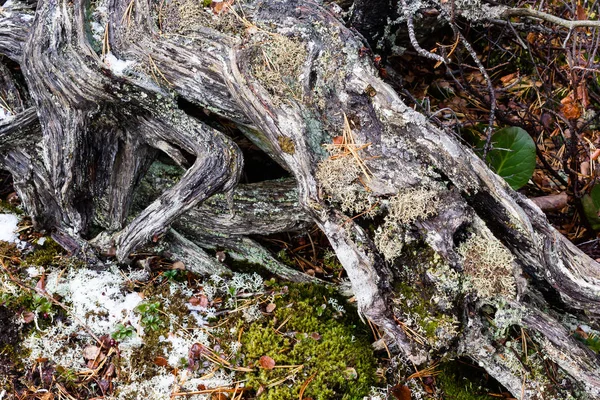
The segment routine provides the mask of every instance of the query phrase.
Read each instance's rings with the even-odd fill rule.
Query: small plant
[[[579,329],[574,332],[573,336],[588,347],[593,351],[598,354],[600,354],[600,336],[595,333],[587,333]]]
[[[115,332],[112,333],[111,336],[114,339],[120,341],[124,340],[124,339],[132,337],[135,332],[135,330],[133,326],[129,325],[117,324],[115,328],[116,328]]]
[[[172,282],[178,281],[180,279],[181,275],[178,270],[174,269],[163,272],[162,276],[164,280],[165,279],[166,279]]]
[[[164,321],[161,320],[159,315],[161,306],[160,302],[154,302],[152,303],[144,303],[139,305],[136,310],[142,315],[141,322],[144,327],[149,329],[153,331],[157,331],[161,328],[165,326]]]
[[[532,176],[536,165],[536,147],[535,143],[529,134],[524,130],[518,127],[508,127],[499,130],[491,137],[493,148],[487,155],[487,160],[492,169],[499,175],[515,190],[519,189],[526,184]]]

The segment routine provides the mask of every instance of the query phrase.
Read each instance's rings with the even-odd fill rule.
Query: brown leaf
[[[587,20],[588,18],[587,11],[582,6],[578,4],[576,10],[576,16],[577,20]]]
[[[579,106],[574,98],[573,92],[568,95],[568,96],[561,100],[561,110],[564,115],[567,119],[578,119],[581,115],[581,111]]]
[[[45,277],[43,274],[37,283],[35,288],[37,292],[45,292]]]
[[[187,301],[193,306],[198,306],[200,303],[200,299],[197,297],[193,296]]]
[[[233,4],[233,0],[218,1],[214,0],[213,0],[210,5],[210,6],[215,14],[220,14],[226,11]]]
[[[310,336],[312,339],[317,341],[321,339],[322,337],[319,333],[315,332],[312,332]]]
[[[24,312],[22,315],[23,321],[26,323],[31,323],[35,318],[35,314],[32,312]]]
[[[171,265],[171,269],[174,270],[185,270],[185,264],[181,261],[176,261]]]
[[[337,136],[332,139],[332,143],[337,145],[341,145],[343,142],[343,136]]]
[[[583,340],[588,339],[589,336],[588,335],[585,331],[578,326],[576,330],[575,331]]]
[[[519,78],[518,77],[518,73],[516,72],[509,74],[504,76],[500,78],[501,83],[502,81],[503,86],[507,86],[510,84],[514,83],[515,79]]]
[[[166,358],[161,356],[158,356],[154,358],[154,362],[156,365],[161,367],[165,367],[169,365],[167,360]]]
[[[401,400],[411,400],[411,390],[407,386],[398,384],[399,385],[397,385],[390,389],[390,392],[396,399]]]
[[[101,352],[101,351],[100,347],[93,345],[89,345],[83,349],[83,355],[84,359],[89,360],[93,360],[97,358]]]
[[[275,361],[270,357],[265,355],[265,356],[260,357],[259,361],[259,365],[263,368],[267,370],[269,370],[273,369],[275,365]]]
[[[269,303],[266,307],[266,311],[267,313],[271,313],[275,310],[276,306],[277,305],[273,303]]]

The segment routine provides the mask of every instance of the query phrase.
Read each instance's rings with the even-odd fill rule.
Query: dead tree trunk
[[[219,245],[266,265],[288,279],[309,279],[280,265],[246,235],[294,230],[306,223],[316,223],[328,237],[351,282],[362,316],[380,325],[401,355],[421,366],[445,356],[470,356],[518,398],[600,398],[600,363],[597,355],[571,337],[572,327],[582,323],[597,329],[600,312],[600,267],[554,230],[535,204],[513,191],[467,148],[402,103],[396,92],[378,78],[370,59],[361,55],[362,40],[323,5],[307,1],[250,1],[208,10],[196,1],[103,0],[91,3],[80,0],[40,0],[36,8],[17,2],[5,3],[0,20],[0,52],[23,72],[26,89],[15,84],[16,67],[0,70],[9,115],[0,122],[0,167],[11,172],[22,202],[38,228],[49,230],[63,247],[94,260],[98,254],[113,255],[123,262],[139,246],[168,232],[172,252],[195,260],[201,272],[221,271],[200,248]],[[187,115],[177,105],[180,97],[237,126],[253,142],[292,174],[296,184],[274,183],[235,188],[242,166],[241,152],[228,136],[201,120]],[[138,184],[160,151],[185,171],[177,183],[164,186],[155,199],[131,217],[131,207]],[[514,326],[524,329],[543,356],[520,358],[513,349],[520,344],[509,335]],[[558,371],[551,381],[543,365],[551,361]],[[256,201],[235,200],[241,190]]]

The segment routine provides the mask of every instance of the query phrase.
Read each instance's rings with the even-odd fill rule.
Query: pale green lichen
[[[441,204],[440,191],[425,188],[411,189],[405,190],[390,198],[387,207],[388,213],[384,220],[383,225],[376,230],[374,240],[377,247],[383,255],[386,260],[392,261],[401,255],[405,242],[403,226],[411,224],[418,220],[423,220],[428,218],[437,214]]]
[[[365,213],[366,216],[371,216],[375,214],[375,208],[376,200],[366,189],[361,183],[359,178],[362,176],[362,172],[358,164],[352,159],[348,157],[330,157],[320,162],[316,173],[316,177],[321,187],[331,202],[339,203],[340,207],[343,212],[347,212],[355,214],[371,210]]]
[[[440,195],[438,191],[425,188],[419,188],[417,189],[409,189],[399,193],[390,199],[388,208],[389,212],[386,220],[393,222],[405,224],[410,224],[418,220],[422,220],[437,214],[440,206]]]
[[[278,34],[269,34],[256,37],[253,51],[252,72],[254,76],[276,99],[281,100],[289,96],[298,99],[302,98],[302,87],[299,78],[301,74],[303,65],[308,55],[307,51],[301,41]]]
[[[484,299],[494,297],[499,295],[514,297],[516,294],[515,282],[513,274],[513,266],[514,258],[510,251],[500,242],[496,239],[490,233],[489,238],[476,234],[471,235],[468,239],[461,244],[457,250],[462,258],[464,271],[468,277],[470,282],[480,298]]]

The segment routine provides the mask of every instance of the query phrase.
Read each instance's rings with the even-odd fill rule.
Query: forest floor
[[[30,220],[22,212],[8,175],[0,170],[0,399],[182,398],[203,399],[401,399],[486,399],[511,398],[492,379],[464,360],[450,360],[431,369],[417,372],[413,365],[400,365],[384,345],[380,331],[359,319],[351,297],[342,296],[334,286],[344,285],[344,271],[322,234],[316,228],[302,234],[258,239],[286,263],[333,286],[288,284],[266,274],[240,273],[227,277],[199,277],[185,271],[183,263],[166,259],[151,248],[137,253],[131,267],[108,263],[102,268],[92,267],[65,254],[50,238],[32,229]],[[596,184],[600,171],[600,75],[597,68],[598,31],[580,27],[565,35],[565,31],[541,24],[534,30],[527,24],[479,25],[460,21],[456,22],[489,74],[489,81],[447,26],[421,39],[421,47],[449,56],[450,65],[438,65],[417,55],[402,35],[383,58],[370,51],[383,79],[392,85],[412,107],[428,116],[430,120],[482,153],[492,114],[495,130],[507,127],[524,129],[535,144],[535,170],[518,191],[530,198],[547,197],[551,204],[544,210],[555,227],[590,256],[600,260],[600,185]],[[596,18],[595,2],[587,6],[561,1],[545,2],[545,11],[567,19]],[[522,1],[514,6],[538,6],[533,1]],[[496,100],[490,101],[489,86],[493,87]]]
[[[182,262],[165,259],[150,247],[136,254],[132,266],[117,265],[107,261],[103,267],[91,266],[67,254],[51,239],[32,229],[31,221],[14,207],[0,210],[2,222],[0,246],[0,399],[137,399],[141,398],[162,399],[361,399],[481,399],[510,398],[494,380],[465,360],[449,360],[430,369],[419,371],[412,365],[402,365],[399,358],[392,356],[377,328],[360,320],[352,298],[340,294],[339,283],[344,287],[341,266],[329,257],[325,263],[312,257],[329,250],[307,234],[285,239],[267,238],[264,244],[280,245],[279,258],[298,268],[321,277],[324,284],[293,284],[282,282],[267,274],[236,273],[232,276],[200,277],[186,271]],[[313,246],[305,246],[305,241],[313,241]]]

